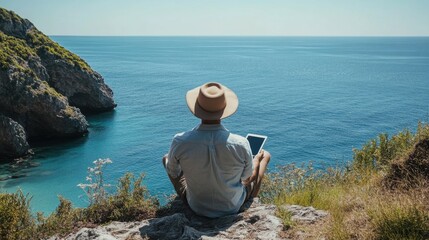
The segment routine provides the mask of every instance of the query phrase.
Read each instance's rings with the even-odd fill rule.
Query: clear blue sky
[[[0,0],[0,6],[12,10],[33,22],[40,30],[50,35],[240,35],[335,36],[402,36],[406,35],[419,36],[429,36],[429,0],[298,0],[294,1],[284,0],[150,0]]]

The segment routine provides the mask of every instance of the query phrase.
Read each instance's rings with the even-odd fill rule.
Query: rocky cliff
[[[0,152],[3,153],[5,158],[13,158],[21,156],[26,154],[29,150],[29,146],[26,140],[26,134],[24,129],[21,125],[9,118],[4,116],[0,115]]]
[[[140,221],[142,222],[113,222],[107,225],[101,226],[94,228],[83,228],[78,231],[63,238],[56,236],[51,237],[49,240],[58,240],[62,239],[73,240],[93,240],[97,239],[112,240],[132,240],[155,239],[204,239],[208,240],[245,239],[264,239],[268,240],[279,239],[290,239],[283,231],[285,227],[282,222],[276,215],[277,208],[273,205],[260,204],[258,197],[247,203],[247,209],[243,212],[213,219],[198,216],[193,213],[189,208],[183,207],[179,200],[171,203],[177,207],[167,216]],[[302,224],[311,225],[326,217],[328,213],[324,211],[315,209],[311,207],[304,207],[296,205],[285,205],[280,207],[285,209],[291,214],[291,220]],[[315,239],[317,238],[304,232],[297,234],[293,239]]]
[[[28,139],[53,138],[79,136],[87,132],[88,124],[82,112],[99,112],[112,110],[116,105],[113,99],[113,92],[104,82],[102,76],[90,68],[84,60],[59,45],[41,32],[29,21],[20,17],[13,12],[0,8],[0,113],[22,126]],[[5,139],[0,139],[0,158],[11,156],[15,157],[25,155],[23,151],[17,151],[12,154],[9,150],[14,149],[4,145]],[[22,141],[22,137],[18,135],[16,140]],[[0,131],[12,133],[4,129]],[[9,152],[4,151],[7,147]]]

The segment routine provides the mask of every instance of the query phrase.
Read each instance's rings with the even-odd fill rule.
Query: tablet
[[[247,134],[246,139],[249,141],[252,153],[252,156],[254,156],[260,152],[264,144],[267,139],[267,136],[260,135],[254,134],[249,134],[251,133]]]

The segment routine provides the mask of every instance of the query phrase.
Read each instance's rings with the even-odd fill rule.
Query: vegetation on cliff
[[[297,224],[290,220],[291,214],[279,206],[278,215],[283,221],[285,230],[282,235],[293,239],[305,234],[306,238],[351,239],[428,239],[429,233],[429,125],[420,123],[415,134],[406,129],[390,138],[385,134],[379,135],[378,139],[371,140],[360,149],[354,149],[354,160],[345,167],[323,171],[316,171],[310,166],[300,168],[293,165],[281,166],[279,170],[268,174],[262,189],[261,198],[265,202],[281,205],[286,203],[315,207],[329,211],[329,217],[321,223],[315,225]],[[46,218],[40,213],[35,216],[31,214],[30,207],[31,197],[19,191],[13,194],[0,193],[0,239],[22,239],[35,238],[42,239],[55,234],[64,235],[83,226],[92,226],[113,221],[136,221],[153,217],[167,209],[160,209],[157,199],[149,196],[147,190],[142,184],[142,176],[136,178],[128,173],[118,181],[117,191],[111,195],[106,193],[102,175],[104,165],[110,160],[97,160],[94,167],[88,169],[89,173],[86,184],[79,185],[88,194],[90,205],[86,208],[73,208],[69,201],[60,197],[60,203],[55,212]]]
[[[137,221],[154,217],[159,208],[159,204],[157,200],[149,195],[146,187],[142,185],[143,176],[135,177],[132,173],[127,173],[119,179],[115,192],[110,194],[106,190],[106,185],[103,181],[102,171],[103,165],[110,160],[99,159],[94,162],[95,166],[89,169],[90,173],[86,179],[91,179],[88,184],[80,184],[88,194],[89,206],[85,208],[74,208],[69,200],[59,197],[60,203],[54,212],[46,217],[41,213],[37,213],[36,217],[31,213],[30,206],[31,196],[25,195],[20,191],[12,194],[6,193],[0,193],[0,239],[45,239],[56,234],[61,235],[65,235],[76,229],[86,226],[92,226],[113,221]]]
[[[24,40],[13,37],[7,35],[0,31],[0,67],[3,69],[9,69],[10,67],[23,68],[22,63],[24,61],[28,61],[30,56],[36,56],[35,50],[29,47]],[[17,62],[21,59],[21,63]]]
[[[10,48],[2,46],[2,50],[5,50],[5,54],[1,54],[0,59],[1,66],[3,67],[9,63],[2,61],[6,58],[12,58],[12,56],[19,56],[22,58],[27,60],[29,55],[35,56],[37,52],[41,52],[46,51],[58,57],[58,58],[66,60],[67,62],[84,70],[93,71],[85,61],[75,54],[69,51],[52,40],[33,26],[32,26],[23,33],[16,35],[8,36],[4,42]],[[23,19],[15,13],[2,8],[0,8],[0,20],[4,22],[10,22],[14,25],[25,25],[25,20]],[[0,39],[5,40],[1,36]],[[23,38],[19,36],[26,36]],[[18,64],[13,64],[17,66]],[[11,50],[13,51],[6,51]]]
[[[44,51],[54,55],[58,58],[66,60],[70,64],[79,68],[86,71],[93,71],[86,62],[78,56],[69,51],[57,43],[53,41],[37,29],[32,29],[27,33],[28,39],[27,41],[29,45],[34,47],[39,54],[44,54]]]
[[[294,238],[298,232],[306,232],[315,239],[326,237],[330,239],[429,239],[429,125],[419,123],[416,133],[405,130],[389,138],[387,134],[380,134],[377,139],[371,140],[360,149],[355,149],[353,161],[344,168],[332,169],[325,171],[315,171],[311,165],[299,168],[293,165],[283,166],[276,171],[268,175],[263,188],[262,196],[264,201],[281,205],[286,203],[307,206],[312,206],[319,209],[327,210],[330,214],[329,220],[316,226],[293,226],[287,214],[279,212],[279,215],[292,229],[287,232],[288,236]]]

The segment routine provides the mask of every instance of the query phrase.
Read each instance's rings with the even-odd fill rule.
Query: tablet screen
[[[246,137],[250,144],[251,149],[252,153],[253,157],[254,156],[259,153],[260,149],[261,150],[264,143],[267,137],[265,136],[256,135],[248,134],[247,137]]]

